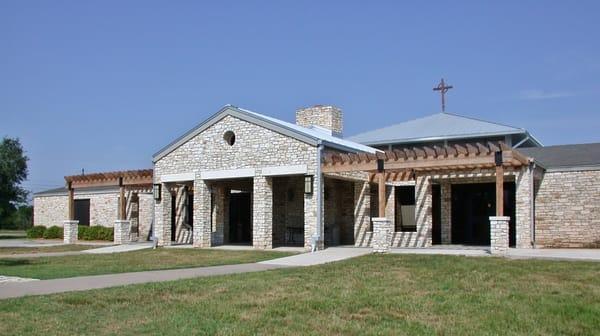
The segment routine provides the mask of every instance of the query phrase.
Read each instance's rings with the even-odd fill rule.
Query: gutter
[[[534,172],[536,167],[536,163],[530,158],[529,171],[529,176],[530,198],[530,221],[531,243],[532,247],[536,249],[536,241],[535,228],[536,230],[535,221],[535,193]]]

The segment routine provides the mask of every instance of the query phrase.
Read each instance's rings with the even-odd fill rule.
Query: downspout
[[[534,187],[535,189],[534,177],[534,173],[536,166],[535,162],[531,159],[529,166],[529,172],[530,206],[530,221],[531,243],[532,247],[536,249],[535,228],[535,194]]]
[[[319,243],[322,239],[321,235],[322,219],[322,203],[323,185],[322,166],[321,168],[322,156],[323,145],[320,141],[317,147],[317,166],[316,171],[317,181],[318,181],[316,190],[317,210],[316,229],[316,233],[313,238],[313,242],[312,251],[317,251]]]

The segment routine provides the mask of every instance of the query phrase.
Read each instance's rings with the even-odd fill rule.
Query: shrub
[[[45,239],[62,239],[63,237],[63,228],[56,226],[52,226],[45,230],[43,237]]]
[[[112,228],[100,226],[78,226],[78,239],[83,240],[101,240],[112,241],[114,237],[114,229]]]
[[[46,227],[41,225],[39,226],[34,226],[27,230],[26,234],[27,236],[27,238],[41,238],[43,237],[46,230]]]

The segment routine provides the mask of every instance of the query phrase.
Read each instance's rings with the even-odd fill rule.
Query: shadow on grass
[[[0,259],[0,266],[19,266],[28,265],[32,264],[30,260],[28,259]]]

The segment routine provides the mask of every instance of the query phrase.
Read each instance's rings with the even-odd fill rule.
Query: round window
[[[225,141],[229,146],[233,146],[235,142],[235,133],[231,131],[226,131],[228,132],[225,132],[223,137]]]

